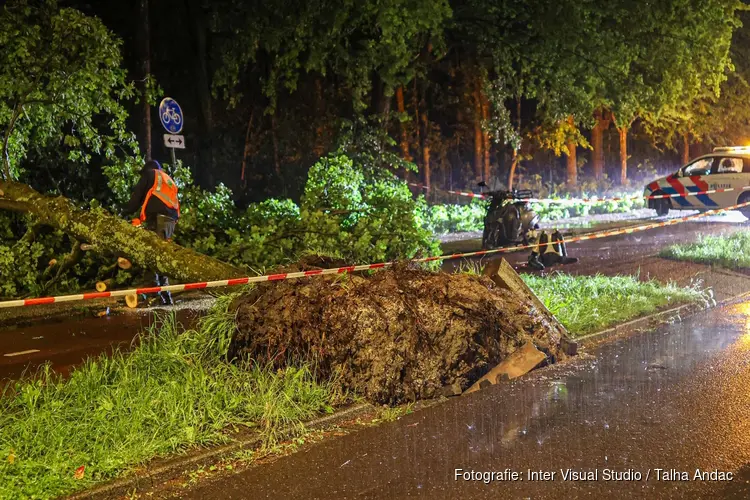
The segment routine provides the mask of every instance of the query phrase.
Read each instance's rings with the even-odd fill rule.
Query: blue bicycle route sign
[[[164,128],[171,134],[177,134],[182,130],[184,121],[183,118],[183,114],[180,106],[174,99],[167,97],[160,102],[159,111],[160,120]]]

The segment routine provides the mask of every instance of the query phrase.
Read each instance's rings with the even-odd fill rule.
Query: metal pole
[[[174,174],[174,173],[176,169],[176,163],[175,148],[170,148],[171,150],[171,169],[170,174]]]

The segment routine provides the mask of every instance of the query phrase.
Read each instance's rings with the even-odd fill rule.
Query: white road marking
[[[20,351],[21,352],[7,353],[3,355],[6,357],[11,357],[18,356],[40,352],[40,350],[36,349],[30,349],[32,350]]]

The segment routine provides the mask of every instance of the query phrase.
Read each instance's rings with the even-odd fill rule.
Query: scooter
[[[528,201],[533,195],[530,190],[500,190],[483,193],[491,199],[484,221],[484,228],[482,240],[482,249],[488,249],[519,244],[528,244],[527,237],[529,232],[539,227],[540,217],[532,211]],[[486,182],[480,182],[479,187],[486,187]]]

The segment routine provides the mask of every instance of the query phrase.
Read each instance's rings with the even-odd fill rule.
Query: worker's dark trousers
[[[176,221],[168,216],[162,215],[157,215],[154,217],[148,217],[147,224],[148,229],[155,232],[160,237],[165,240],[171,240],[175,230]],[[157,287],[166,286],[170,284],[167,276],[155,273],[155,282]],[[172,305],[173,301],[170,292],[159,292],[162,304],[168,305]]]

